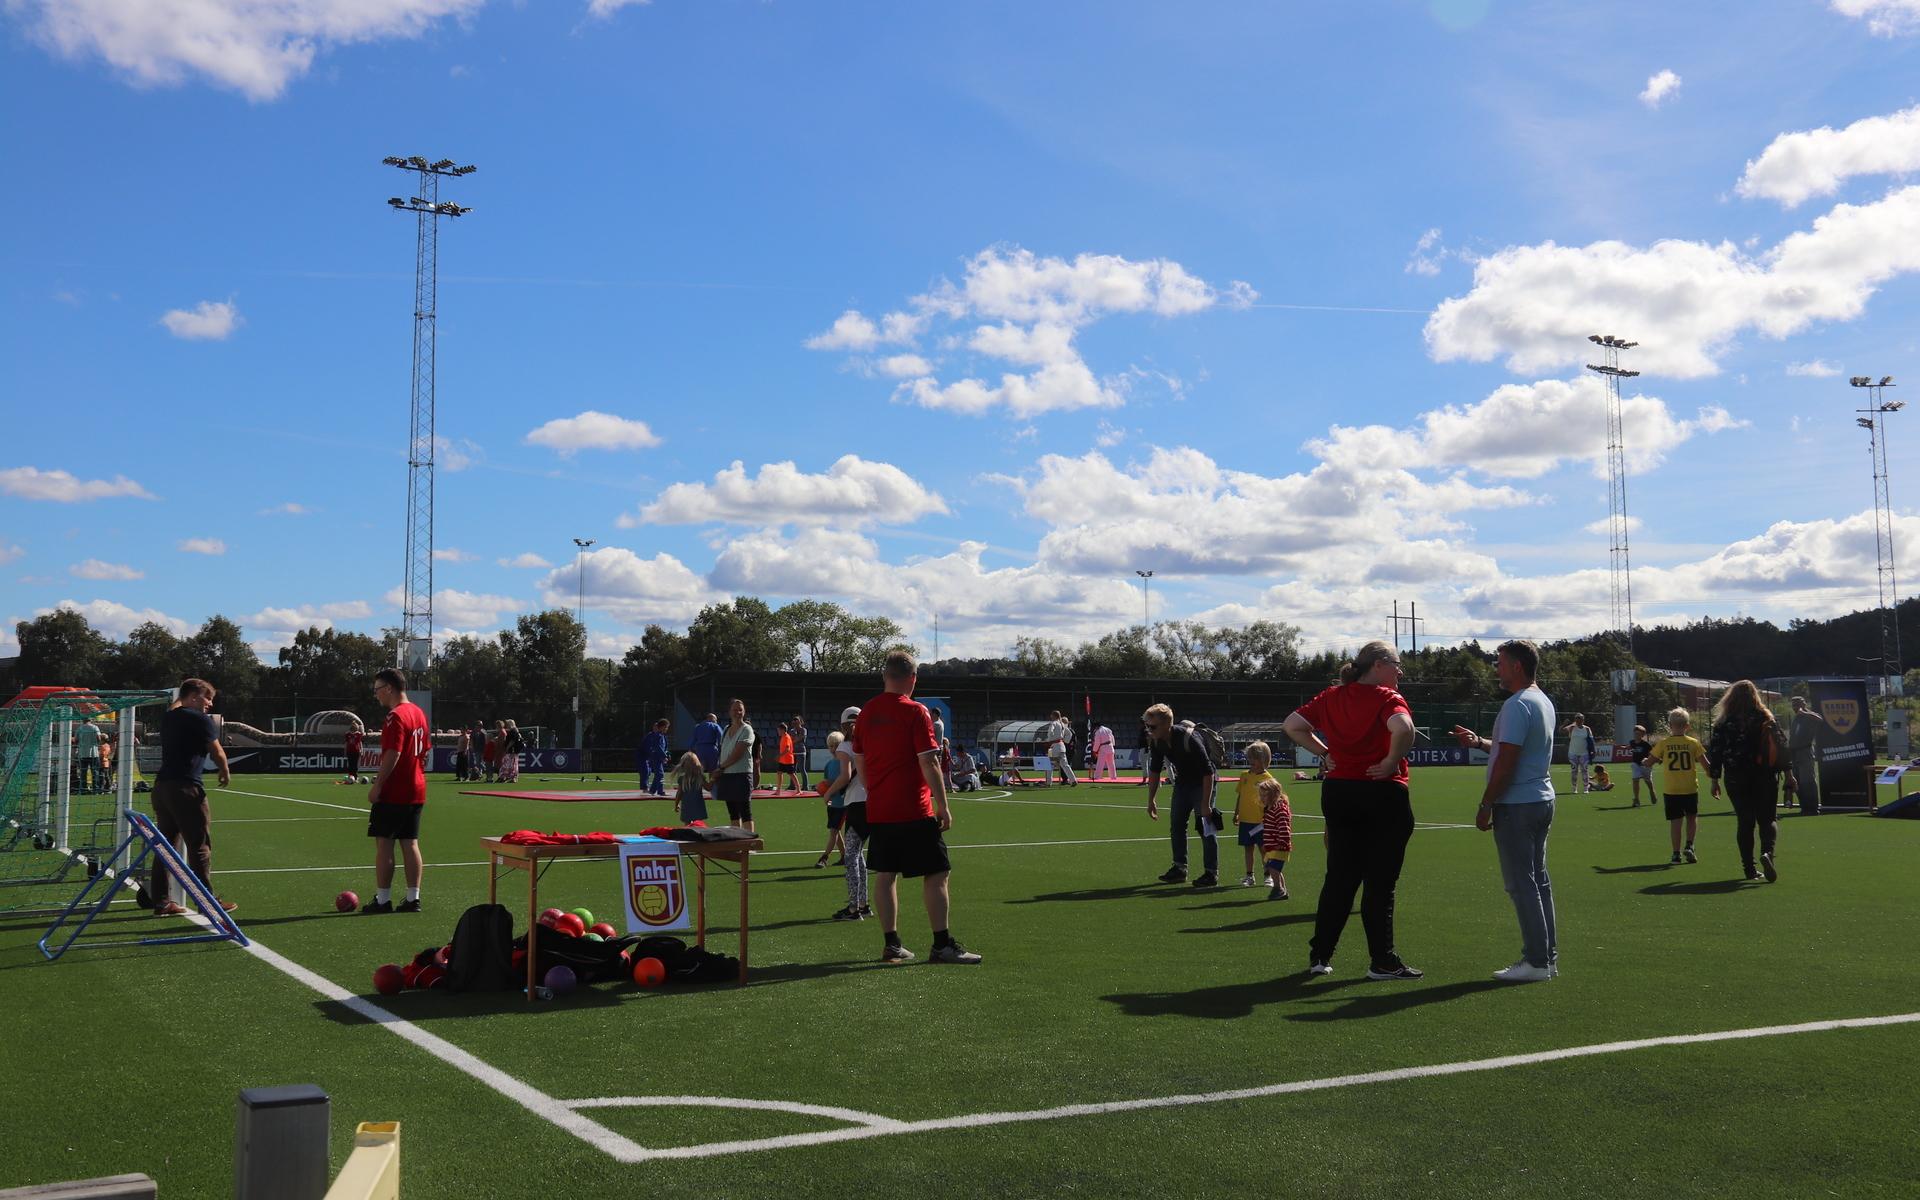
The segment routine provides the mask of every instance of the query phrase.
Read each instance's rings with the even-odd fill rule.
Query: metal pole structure
[[[1150,589],[1150,581],[1156,572],[1149,570],[1136,570],[1135,574],[1143,580],[1143,629],[1150,628],[1150,605],[1149,601]]]
[[[423,673],[431,662],[432,634],[437,266],[437,221],[441,216],[458,217],[471,210],[437,198],[440,176],[461,177],[475,172],[474,165],[456,166],[450,158],[431,163],[420,156],[388,156],[382,163],[418,174],[418,193],[410,198],[392,197],[387,201],[394,210],[412,212],[417,216],[416,265],[408,467],[407,536],[402,632],[396,663],[411,672]]]
[[[586,629],[584,621],[584,551],[596,543],[595,539],[572,538],[577,548],[576,555],[577,593],[576,619],[581,627],[583,639],[582,656],[576,670],[576,688],[573,701],[574,721],[574,745],[577,750],[583,748],[583,716],[581,710],[581,697],[586,649],[585,643]]]
[[[1875,499],[1878,598],[1880,607],[1881,667],[1884,695],[1891,696],[1903,671],[1897,612],[1899,600],[1895,567],[1894,537],[1889,494],[1884,416],[1905,407],[1902,401],[1884,402],[1883,389],[1894,385],[1892,376],[1883,376],[1876,382],[1871,376],[1856,376],[1849,379],[1850,386],[1868,390],[1870,407],[1857,410],[1856,424],[1868,431],[1870,459],[1873,471]]]
[[[1624,440],[1619,387],[1621,379],[1637,377],[1639,372],[1619,368],[1619,352],[1640,344],[1609,335],[1590,335],[1589,341],[1602,348],[1605,358],[1603,364],[1586,364],[1588,369],[1601,375],[1605,381],[1609,479],[1609,545],[1611,570],[1610,622],[1621,638],[1630,657],[1632,651],[1632,613]]]

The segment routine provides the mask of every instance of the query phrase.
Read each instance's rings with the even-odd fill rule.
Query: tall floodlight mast
[[[437,280],[437,222],[440,217],[459,217],[471,209],[438,199],[440,176],[462,177],[477,170],[473,165],[456,166],[450,158],[430,163],[421,156],[389,156],[382,163],[418,174],[417,193],[409,198],[392,197],[387,201],[394,210],[416,213],[417,231],[410,426],[408,452],[407,542],[402,625],[397,664],[412,672],[424,672],[431,661],[433,576],[436,324]]]
[[[1601,364],[1587,364],[1587,368],[1603,377],[1606,388],[1606,411],[1610,489],[1609,540],[1610,562],[1610,622],[1622,639],[1628,654],[1632,653],[1632,604],[1623,427],[1619,386],[1622,379],[1636,377],[1641,373],[1619,367],[1619,353],[1639,344],[1609,335],[1590,335],[1589,340],[1603,350],[1604,360]]]
[[[1903,671],[1897,609],[1899,601],[1895,568],[1894,542],[1889,493],[1884,415],[1904,408],[1904,401],[1883,401],[1883,389],[1894,385],[1892,376],[1883,376],[1876,382],[1871,376],[1856,376],[1849,379],[1850,386],[1868,390],[1870,406],[1857,410],[1856,424],[1868,431],[1875,495],[1878,594],[1880,610],[1881,660],[1884,694],[1891,695]]]

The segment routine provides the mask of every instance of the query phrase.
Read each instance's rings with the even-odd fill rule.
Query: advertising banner
[[[1869,769],[1874,763],[1870,709],[1864,679],[1829,679],[1808,681],[1809,701],[1812,712],[1821,720],[1815,739],[1821,809],[1866,809],[1871,807]]]
[[[582,772],[585,768],[585,756],[581,751],[570,747],[530,749],[519,752],[520,772]],[[429,772],[450,773],[454,770],[455,749],[437,746],[433,750]],[[376,753],[374,765],[378,762]]]
[[[663,838],[640,838],[621,843],[618,862],[620,887],[623,894],[628,933],[653,933],[674,930],[686,930],[692,928],[692,912],[679,844]]]
[[[1409,766],[1434,766],[1469,765],[1469,751],[1464,747],[1456,745],[1411,749],[1408,755]]]

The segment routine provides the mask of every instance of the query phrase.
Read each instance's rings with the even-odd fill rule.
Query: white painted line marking
[[[1898,1015],[1842,1019],[1621,1041],[1466,1061],[1394,1069],[1215,1092],[1070,1105],[1038,1110],[990,1112],[763,1138],[641,1150],[637,1161],[704,1158],[898,1135],[1180,1107],[1481,1072],[1652,1048],[1906,1024],[1920,1022],[1920,1011]]]
[[[281,800],[293,803],[325,807],[358,813],[364,815],[369,812],[368,804],[355,805],[345,805],[302,799],[274,794],[253,792],[229,787],[216,790],[215,795],[223,793]]]
[[[338,1003],[389,1031],[612,1157],[621,1162],[643,1161],[648,1150],[574,1110],[570,1105],[503,1072],[469,1052],[359,996],[253,940],[243,949],[324,997]],[[198,924],[208,924],[198,913],[188,915]]]
[[[295,822],[354,821],[355,817],[317,817],[251,818],[220,818],[218,822],[222,826],[243,823],[274,823]]]
[[[634,1096],[583,1099],[564,1102],[573,1109],[628,1107],[709,1107],[783,1112],[829,1118],[864,1127],[890,1129],[900,1125],[898,1120],[843,1107],[783,1101],[711,1096]]]

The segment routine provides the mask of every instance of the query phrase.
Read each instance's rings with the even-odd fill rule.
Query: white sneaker
[[[1510,966],[1493,973],[1493,977],[1504,982],[1522,983],[1548,980],[1554,976],[1551,968],[1536,967],[1523,959]]]
[[[1253,887],[1255,882],[1253,874],[1248,874],[1243,876],[1240,882],[1241,886],[1246,887]]]
[[[1265,878],[1265,887],[1270,890],[1276,887],[1276,883],[1275,878],[1271,875],[1267,875]]]

